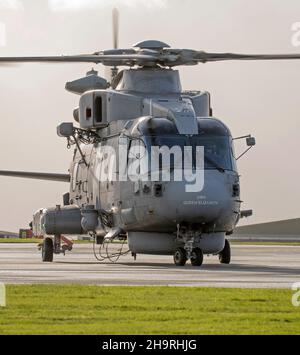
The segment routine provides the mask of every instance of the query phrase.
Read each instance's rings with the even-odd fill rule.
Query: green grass
[[[61,286],[43,285],[33,286],[7,286],[7,298],[8,304],[6,308],[0,308],[0,334],[152,334],[192,334],[300,334],[300,308],[293,307],[291,303],[292,291],[288,290],[228,289],[155,287],[109,287],[65,285]]]
[[[0,242],[0,244],[7,244],[11,243],[24,244],[39,243],[43,240],[39,239],[26,239],[12,238],[2,239],[1,237]]]
[[[41,243],[44,241],[41,239],[23,239],[13,238],[11,239],[0,239],[0,244],[11,244],[9,243],[16,244],[36,244]],[[84,241],[76,240],[75,239],[74,244],[88,244],[93,242],[88,241]]]
[[[235,245],[245,245],[252,246],[250,245],[257,246],[300,246],[300,242],[264,242],[266,241],[260,242],[254,242],[256,241],[250,242],[243,242],[231,241],[230,244]]]

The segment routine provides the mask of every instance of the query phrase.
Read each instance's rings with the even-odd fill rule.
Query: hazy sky
[[[291,46],[292,24],[300,21],[300,0],[151,0],[0,0],[0,55],[46,55],[90,53],[111,47],[111,9],[116,3],[121,11],[121,47],[129,47],[142,39],[161,39],[174,47],[202,49],[209,51],[232,51],[248,53],[300,53],[300,48]],[[243,209],[254,209],[254,217],[246,222],[251,223],[296,217],[300,217],[300,165],[298,160],[300,128],[300,62],[247,62],[217,63],[181,68],[182,83],[185,89],[207,90],[211,92],[214,115],[227,123],[235,136],[252,133],[257,139],[257,147],[238,163],[242,179],[242,198],[245,202]],[[66,142],[56,136],[56,127],[61,121],[72,121],[72,111],[78,104],[79,97],[68,93],[64,89],[65,82],[81,77],[92,67],[88,64],[28,64],[14,67],[0,67],[0,115],[1,129],[0,152],[0,169],[67,173],[72,153],[66,149]],[[42,207],[53,206],[61,202],[61,195],[69,190],[67,184],[0,178],[0,229],[15,231],[28,225],[34,211]],[[243,147],[237,147],[238,152],[242,151]],[[104,70],[99,66],[100,74]]]

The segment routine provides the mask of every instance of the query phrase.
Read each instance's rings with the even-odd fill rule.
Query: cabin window
[[[86,120],[87,120],[91,119],[92,115],[92,111],[91,108],[86,108]]]
[[[102,97],[100,96],[95,98],[95,122],[98,123],[102,123],[103,118],[102,111]]]

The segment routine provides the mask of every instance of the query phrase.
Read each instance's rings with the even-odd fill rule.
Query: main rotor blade
[[[21,57],[0,57],[0,63],[36,63],[41,62],[64,63],[94,63],[96,64],[101,63],[105,65],[114,65],[114,63],[117,65],[127,65],[127,63],[137,63],[145,61],[157,61],[155,56],[135,54],[123,54],[121,55],[97,55],[63,56],[43,56]]]
[[[199,51],[201,52],[197,52],[196,59],[197,57],[198,61],[203,63],[210,62],[222,61],[237,60],[293,60],[300,59],[300,54],[286,54],[262,55],[264,54],[258,55],[245,54],[225,53],[210,53]]]
[[[113,44],[113,48],[115,52],[117,52],[119,48],[119,12],[117,8],[114,8],[112,12],[112,28]],[[106,66],[105,69],[105,77],[107,81],[111,84],[113,80],[114,76],[118,75],[118,69],[116,65],[115,65],[111,67]]]

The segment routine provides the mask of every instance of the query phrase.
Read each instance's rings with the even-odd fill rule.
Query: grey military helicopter
[[[231,260],[230,244],[227,239],[233,232],[240,219],[252,215],[252,211],[241,211],[240,180],[236,164],[237,158],[234,153],[234,140],[228,127],[214,116],[209,92],[200,91],[184,91],[181,86],[179,73],[176,67],[214,62],[235,60],[285,60],[300,59],[300,54],[281,55],[255,55],[227,53],[215,53],[186,49],[173,49],[167,44],[157,40],[147,40],[138,43],[129,49],[118,49],[118,14],[115,9],[114,14],[114,49],[82,55],[26,57],[1,57],[0,63],[50,62],[55,63],[88,63],[101,64],[110,69],[110,81],[101,77],[93,69],[84,77],[66,84],[66,90],[80,96],[79,107],[74,110],[75,126],[72,122],[63,123],[57,128],[58,135],[67,139],[69,148],[74,145],[74,155],[68,174],[1,171],[0,175],[70,183],[70,191],[63,196],[63,206],[41,209],[35,213],[32,225],[35,236],[43,236],[42,257],[43,262],[53,262],[53,254],[60,254],[71,248],[70,243],[62,244],[69,235],[90,235],[94,237],[94,254],[100,260],[118,261],[119,257],[130,251],[135,258],[138,254],[173,255],[175,264],[183,267],[189,259],[193,266],[202,266],[204,255],[217,255],[223,264],[229,264]],[[172,179],[166,181],[162,176],[166,169],[173,177],[176,171],[184,170],[184,159],[175,167],[175,154],[170,154],[169,165],[165,167],[163,159],[159,158],[156,175],[153,180],[150,164],[143,164],[143,174],[136,179],[123,179],[128,165],[140,163],[153,146],[161,148],[166,147],[171,149],[175,146],[190,152],[191,172],[202,172],[203,183],[197,191],[186,191],[190,181],[186,176],[179,180]],[[114,156],[114,180],[107,172],[112,150],[120,153]],[[117,240],[122,246],[118,251],[108,252],[108,244]],[[249,135],[237,139],[246,139],[249,151],[255,144],[255,139]],[[201,146],[203,154],[202,164],[198,165],[195,152]],[[129,250],[124,252],[122,247],[127,241]],[[132,153],[131,148],[137,148],[140,153]]]

